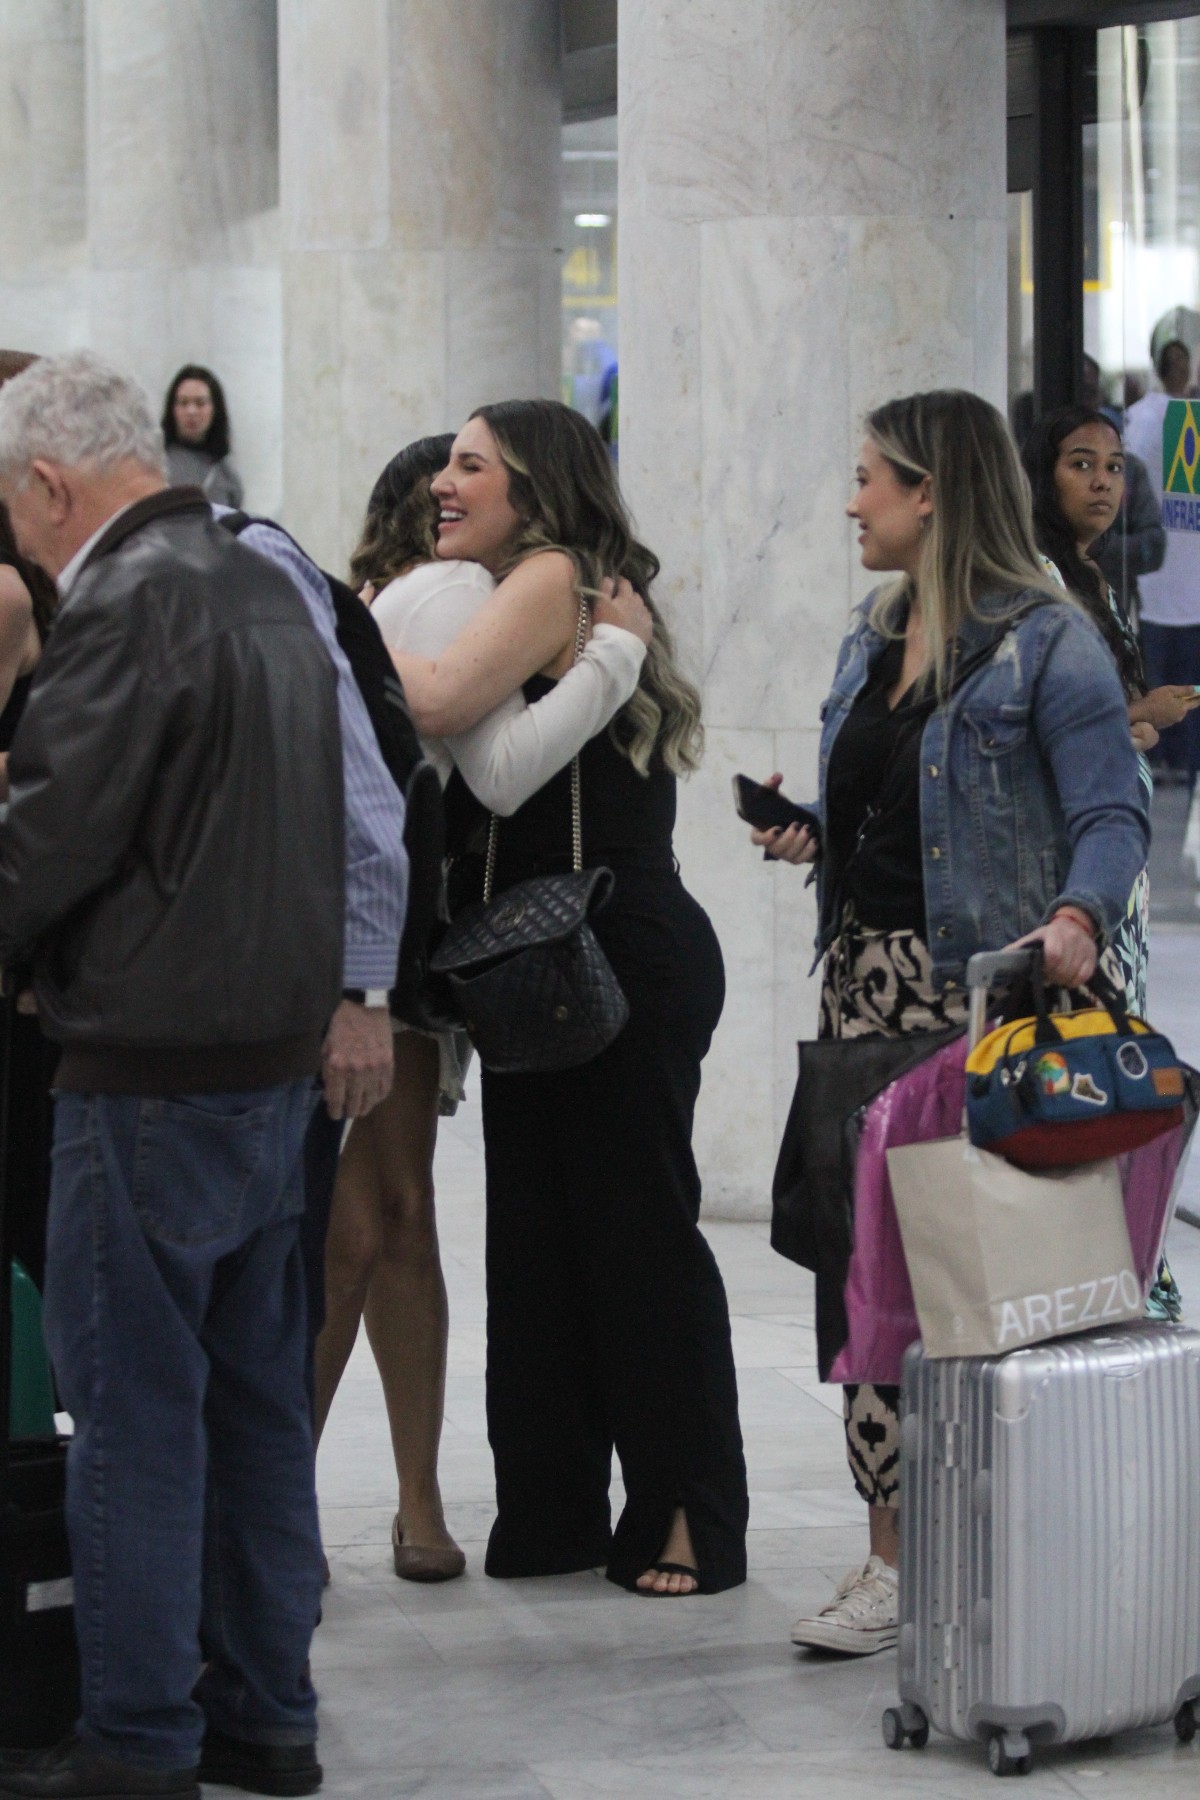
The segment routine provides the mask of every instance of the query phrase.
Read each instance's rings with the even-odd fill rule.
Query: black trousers
[[[1166,626],[1143,620],[1141,624],[1142,644],[1147,681],[1150,688],[1171,684],[1200,684],[1200,626]],[[1194,778],[1200,770],[1200,712],[1200,707],[1192,712],[1178,725],[1167,729],[1161,734],[1159,746],[1151,756],[1151,761],[1171,768],[1185,770]]]
[[[748,1505],[727,1302],[719,1270],[699,1227],[700,1183],[690,1142],[701,1064],[724,999],[720,950],[708,918],[674,875],[621,874],[618,893],[596,927],[630,1001],[630,1022],[603,1055],[577,1069],[545,1075],[483,1075],[483,1104],[487,1170],[488,1424],[495,1461],[498,1515],[489,1542],[485,1572],[502,1577],[554,1574],[605,1564],[611,1580],[627,1587],[660,1555],[675,1506],[686,1507],[704,1591],[717,1591],[744,1581]],[[614,1445],[621,1463],[628,1501],[614,1533],[610,1524],[609,1483]]]

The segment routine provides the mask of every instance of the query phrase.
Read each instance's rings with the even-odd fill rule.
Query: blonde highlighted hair
[[[915,585],[907,575],[881,589],[871,609],[870,623],[885,636],[900,636],[907,611],[915,602],[923,625],[927,675],[932,673],[938,691],[943,693],[951,677],[953,646],[965,621],[982,616],[980,601],[1010,596],[1011,606],[988,606],[987,618],[1000,620],[1016,609],[1019,594],[1032,590],[1060,603],[1070,603],[1045,571],[1035,542],[1030,488],[1006,422],[997,409],[977,395],[961,390],[937,390],[890,401],[867,416],[866,431],[901,483],[911,489],[930,479],[934,506],[925,531]]]
[[[594,598],[604,577],[625,576],[638,591],[653,616],[653,633],[636,690],[608,728],[616,745],[645,776],[656,753],[673,774],[687,774],[699,766],[703,747],[700,694],[676,667],[671,633],[649,593],[660,566],[652,552],[634,537],[605,444],[585,417],[557,401],[529,400],[482,406],[473,415],[486,423],[509,473],[510,501],[524,522],[509,550],[501,577],[530,555],[552,548],[567,553],[576,567],[581,593]]]

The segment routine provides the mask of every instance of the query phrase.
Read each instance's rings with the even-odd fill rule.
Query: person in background
[[[943,390],[893,401],[869,415],[849,507],[867,570],[900,572],[859,606],[840,651],[831,693],[822,711],[818,840],[806,830],[752,832],[752,842],[789,864],[816,864],[819,910],[818,952],[825,957],[819,1032],[828,1038],[947,1030],[966,1019],[965,971],[972,953],[1041,940],[1048,980],[1071,988],[1087,982],[1101,950],[1124,919],[1130,890],[1147,857],[1148,825],[1124,698],[1111,655],[1090,621],[1045,572],[1033,535],[1029,488],[1003,417],[973,393]],[[869,1509],[870,1554],[817,1615],[796,1621],[796,1644],[865,1656],[893,1645],[898,1635],[899,1388],[865,1381],[845,1389],[844,1414],[851,1477]],[[981,656],[956,688],[955,675]]]
[[[1102,571],[1097,554],[1119,511],[1124,489],[1126,457],[1118,429],[1107,416],[1085,406],[1061,408],[1039,420],[1023,446],[1022,459],[1032,490],[1035,539],[1053,574],[1086,610],[1107,644],[1125,692],[1132,735],[1139,752],[1153,749],[1159,733],[1181,722],[1200,702],[1192,686],[1165,686],[1149,691],[1138,641]],[[1114,935],[1109,952],[1131,1008],[1140,1018],[1146,1015],[1149,903],[1147,870],[1142,869],[1133,887],[1125,921]],[[1144,755],[1138,759],[1148,817],[1152,779]]]
[[[433,1162],[438,1116],[459,1104],[468,1042],[461,1030],[430,1034],[396,1025],[396,1076],[384,1104],[350,1129],[341,1158],[330,1226],[327,1261],[328,1322],[316,1349],[316,1412],[319,1437],[363,1320],[384,1386],[400,1499],[391,1530],[396,1575],[412,1581],[445,1581],[463,1573],[466,1557],[447,1531],[436,1472],[443,1415],[448,1319],[434,1208]],[[594,633],[580,661],[547,696],[531,706],[516,692],[465,732],[448,738],[425,737],[422,745],[444,784],[456,767],[482,805],[508,816],[566,764],[630,698],[637,684],[650,631],[649,613],[627,582],[616,597],[596,600]],[[416,441],[388,462],[371,493],[361,539],[351,561],[351,582],[372,597],[372,613],[390,650],[425,656],[440,655],[489,600],[496,582],[480,564],[435,558],[436,510],[429,481],[446,466],[453,440],[450,434]]]
[[[52,1083],[59,1050],[42,1035],[29,992],[19,995],[10,1020],[8,1111],[9,1128],[0,1149],[3,1162],[9,1237],[13,1253],[40,1290],[43,1280],[53,1107]],[[59,598],[54,581],[39,565],[20,555],[5,506],[0,502],[0,801],[8,801],[7,758]],[[37,360],[32,354],[0,351],[0,386]]]
[[[39,361],[0,391],[0,490],[21,552],[55,576],[62,601],[10,752],[10,809],[0,829],[0,963],[32,962],[40,1022],[63,1049],[57,1074],[44,1325],[62,1401],[74,1420],[66,1489],[83,1702],[77,1732],[53,1750],[0,1766],[3,1800],[199,1799],[199,1778],[262,1792],[312,1793],[321,1783],[309,1650],[320,1601],[319,1548],[299,1226],[303,1206],[302,1157],[326,1026],[341,993],[343,919],[343,786],[335,672],[291,583],[221,529],[201,495],[168,488],[162,435],[139,386],[88,352]]]
[[[39,567],[20,554],[6,509],[0,504],[0,800],[7,798],[7,756],[57,604],[57,591],[51,578]]]
[[[0,502],[0,801],[7,799],[7,755],[58,600],[56,585],[48,573],[20,553],[6,508]],[[31,354],[0,350],[0,387],[38,360]]]
[[[1164,430],[1168,427],[1168,408],[1176,404],[1181,434],[1186,422],[1185,406],[1191,379],[1191,358],[1186,344],[1175,338],[1162,345],[1155,364],[1163,391],[1149,393],[1129,409],[1126,418],[1126,446],[1146,463],[1168,541],[1161,568],[1139,576],[1140,627],[1147,682],[1151,688],[1200,685],[1200,533],[1192,528],[1197,502],[1163,492],[1172,472],[1163,467]],[[1192,784],[1200,767],[1200,711],[1191,710],[1181,723],[1164,731],[1155,762]]]
[[[1124,487],[1118,511],[1108,531],[1093,545],[1092,554],[1128,623],[1136,630],[1140,613],[1138,577],[1161,568],[1166,552],[1166,533],[1161,521],[1160,508],[1144,461],[1126,448],[1124,458]],[[1081,403],[1111,422],[1120,435],[1123,423],[1121,410],[1105,401],[1099,364],[1091,356],[1084,354]],[[1022,446],[1028,432],[1017,437]]]
[[[1180,722],[1200,701],[1191,687],[1164,687],[1148,693],[1137,639],[1104,575],[1097,552],[1120,507],[1126,461],[1118,430],[1106,415],[1080,405],[1061,409],[1041,419],[1022,448],[1022,459],[1031,484],[1036,542],[1048,564],[1070,593],[1085,606],[1109,646],[1125,693],[1132,735],[1139,752],[1139,768],[1148,820],[1154,784],[1146,754],[1158,742],[1158,733]],[[1108,969],[1135,1016],[1146,1018],[1149,947],[1149,871],[1143,867],[1133,885],[1125,915],[1104,955]],[[1182,1299],[1165,1258],[1147,1300],[1150,1317],[1179,1319]]]
[[[230,459],[231,427],[223,388],[216,375],[201,365],[187,364],[177,372],[168,389],[161,422],[166,449],[170,485],[198,485],[211,502],[238,509],[243,501],[243,484]]]
[[[1141,616],[1140,578],[1160,569],[1166,556],[1167,536],[1148,469],[1142,459],[1127,449],[1125,456],[1125,482],[1122,502],[1111,528],[1094,548],[1094,559],[1128,624],[1137,631]]]

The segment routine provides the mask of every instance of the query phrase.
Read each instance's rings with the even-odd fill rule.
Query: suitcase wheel
[[[1174,1718],[1174,1723],[1177,1737],[1180,1743],[1185,1744],[1189,1743],[1195,1738],[1198,1728],[1197,1701],[1188,1701],[1181,1705]]]
[[[883,1714],[881,1724],[884,1743],[889,1749],[902,1750],[907,1742],[917,1749],[922,1749],[927,1745],[929,1736],[929,1721],[920,1708],[906,1701],[900,1708],[888,1708]]]
[[[988,1763],[991,1771],[995,1776],[1028,1775],[1032,1765],[1031,1749],[1028,1738],[1020,1731],[998,1730],[993,1732],[988,1741]]]

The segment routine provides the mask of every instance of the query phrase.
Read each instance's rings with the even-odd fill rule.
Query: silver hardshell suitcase
[[[901,1410],[902,1473],[898,1668],[901,1705],[883,1715],[888,1747],[924,1746],[931,1725],[955,1738],[985,1740],[994,1773],[1027,1773],[1033,1745],[1088,1739],[1173,1718],[1181,1741],[1195,1736],[1200,1709],[1200,1333],[1172,1324],[1138,1323],[1043,1343],[1002,1357],[927,1360],[917,1344],[905,1356]]]

